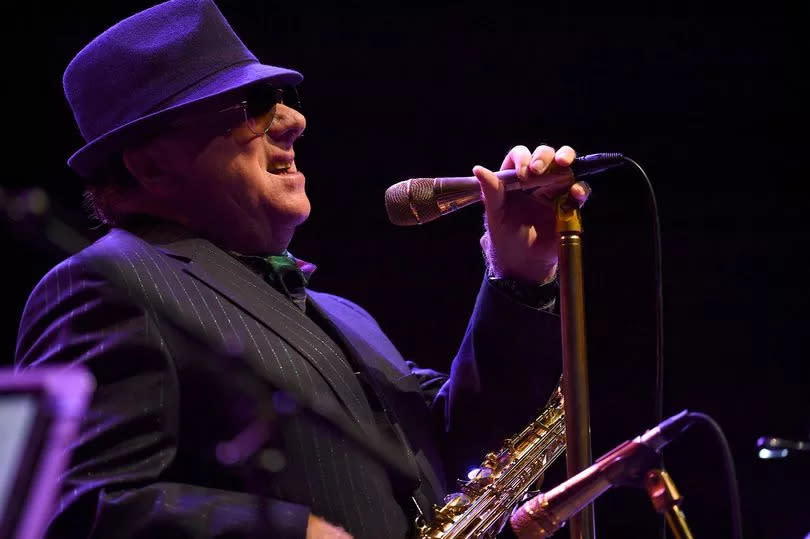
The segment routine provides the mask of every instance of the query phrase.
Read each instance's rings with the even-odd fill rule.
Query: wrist
[[[555,261],[552,265],[538,265],[530,271],[517,271],[503,270],[490,263],[487,264],[487,278],[494,280],[508,280],[520,282],[528,286],[534,285],[541,286],[549,284],[556,281],[558,265]]]
[[[488,284],[516,301],[529,307],[549,312],[555,312],[559,289],[556,274],[552,274],[551,279],[543,282],[530,282],[520,279],[505,277],[499,277],[488,272],[487,279]]]
[[[487,277],[511,279],[522,281],[526,283],[545,284],[552,282],[556,277],[558,262],[556,251],[538,251],[532,254],[528,252],[518,253],[519,249],[512,248],[496,250],[491,238],[489,230],[480,238],[480,243],[487,270]]]

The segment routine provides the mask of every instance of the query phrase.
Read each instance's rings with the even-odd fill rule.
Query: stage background
[[[257,1],[220,1],[221,8],[246,43],[263,61],[297,68],[306,75],[301,87],[309,125],[296,151],[314,210],[295,238],[290,250],[320,266],[311,287],[347,296],[370,310],[406,356],[431,367],[446,369],[465,326],[483,270],[478,241],[483,226],[479,208],[470,208],[421,228],[396,228],[386,219],[382,193],[392,183],[412,176],[467,175],[476,163],[495,168],[512,145],[570,144],[581,153],[619,151],[639,162],[649,174],[658,197],[663,237],[666,367],[665,416],[687,408],[708,413],[725,429],[736,459],[747,537],[801,537],[810,530],[807,514],[810,457],[765,462],[756,458],[755,440],[763,435],[810,439],[809,372],[806,359],[808,307],[805,210],[805,105],[800,100],[799,77],[807,65],[789,14],[764,5],[758,13],[733,9],[715,13],[682,9],[665,14],[581,13],[546,5],[519,8],[502,3],[481,7],[459,2],[428,10],[351,2],[331,6]],[[61,91],[61,74],[72,56],[103,28],[151,3],[130,0],[96,5],[27,3],[7,12],[4,42],[4,158],[2,180],[4,279],[0,350],[7,365],[12,362],[17,323],[27,295],[42,275],[68,252],[101,235],[82,214],[80,184],[64,160],[82,144]],[[655,356],[651,216],[641,175],[628,168],[592,180],[593,196],[585,211],[585,251],[593,447],[595,457],[652,425]],[[701,425],[670,446],[666,463],[686,499],[685,510],[696,537],[728,537],[729,513],[719,445]],[[603,537],[653,537],[657,523],[645,494],[632,490],[612,490],[596,503],[597,531]],[[561,476],[558,468],[546,482],[548,488]]]

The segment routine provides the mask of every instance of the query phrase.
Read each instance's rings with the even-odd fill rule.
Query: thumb
[[[506,190],[505,186],[492,171],[482,166],[474,166],[473,173],[481,186],[482,198],[487,211],[490,215],[497,214],[503,211]]]

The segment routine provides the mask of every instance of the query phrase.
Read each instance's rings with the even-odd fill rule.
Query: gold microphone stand
[[[682,498],[668,473],[661,469],[652,469],[644,477],[644,486],[656,511],[664,514],[675,539],[694,539],[687,523],[684,514],[680,508]]]
[[[582,249],[582,225],[579,209],[571,205],[567,194],[556,199],[556,230],[559,235],[559,269],[563,364],[563,392],[566,421],[566,452],[567,474],[569,478],[590,466],[592,462],[590,431],[588,377],[586,351]],[[595,531],[593,506],[589,505],[569,520],[571,539],[593,539]]]

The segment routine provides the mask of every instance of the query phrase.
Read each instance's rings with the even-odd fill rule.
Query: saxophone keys
[[[459,492],[449,494],[444,497],[445,508],[450,509],[462,508],[468,506],[471,502],[470,498],[466,494]]]
[[[468,472],[467,476],[470,481],[484,481],[490,479],[492,475],[492,469],[487,467],[481,468],[473,468]]]

